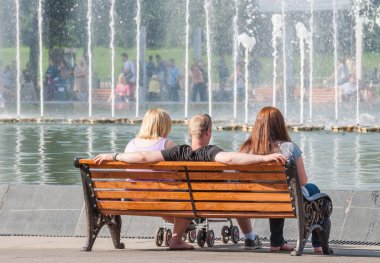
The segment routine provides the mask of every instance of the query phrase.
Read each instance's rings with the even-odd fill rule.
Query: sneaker
[[[245,245],[245,249],[249,249],[253,250],[254,249],[258,249],[262,247],[262,242],[260,241],[258,236],[256,235],[255,239],[254,240],[250,239],[247,239],[244,241]]]

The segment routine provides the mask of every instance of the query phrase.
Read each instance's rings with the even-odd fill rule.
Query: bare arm
[[[286,160],[286,158],[281,154],[276,153],[268,155],[257,155],[244,153],[234,152],[219,152],[215,157],[215,161],[227,164],[243,165],[256,163],[265,162],[275,161],[280,164],[284,164]]]
[[[146,163],[153,162],[164,161],[164,159],[161,153],[161,151],[152,151],[148,152],[137,152],[123,153],[119,153],[116,158],[117,161],[121,161],[131,163]],[[105,161],[108,160],[113,160],[113,155],[112,153],[108,153],[106,154],[101,154],[97,155],[94,159],[95,163],[100,164]]]
[[[301,186],[303,186],[307,184],[308,178],[304,167],[303,158],[301,157],[299,157],[296,162],[297,167],[297,171],[299,178]]]

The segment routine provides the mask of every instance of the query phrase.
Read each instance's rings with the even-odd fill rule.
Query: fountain
[[[141,4],[140,0],[136,0],[137,5],[136,22],[136,71],[136,118],[140,117],[139,116],[140,94],[140,73],[139,75],[140,69],[140,36],[141,10]]]
[[[283,23],[282,16],[278,14],[274,14],[272,17],[273,30],[272,31],[272,46],[274,51],[273,52],[273,85],[272,87],[273,91],[273,95],[272,104],[275,108],[276,105],[277,97],[277,84],[276,86],[277,80],[277,65],[278,55],[277,44],[278,46],[277,39],[279,38],[283,38]]]
[[[257,100],[263,87],[271,88],[270,96],[272,105],[280,107],[289,123],[293,122],[299,111],[301,125],[307,119],[308,124],[318,123],[324,125],[361,125],[377,123],[377,107],[367,110],[361,92],[369,76],[362,72],[362,63],[368,68],[368,59],[363,55],[367,48],[363,42],[368,31],[378,30],[380,22],[380,8],[367,1],[356,1],[352,4],[347,1],[327,0],[320,2],[309,0],[305,2],[294,0],[272,0],[276,5],[261,0],[257,3],[235,0],[227,5],[205,0],[203,5],[197,7],[188,0],[184,1],[184,7],[172,6],[183,10],[184,17],[173,17],[173,24],[184,21],[184,41],[173,38],[169,41],[158,43],[161,45],[175,43],[177,49],[172,55],[180,65],[184,65],[180,105],[184,105],[184,113],[173,103],[167,103],[160,101],[152,103],[145,101],[147,80],[140,74],[136,75],[135,101],[130,102],[116,111],[114,90],[117,71],[120,61],[115,61],[122,48],[129,48],[128,53],[137,55],[130,59],[135,61],[137,72],[140,72],[144,52],[140,52],[140,46],[150,43],[148,29],[148,38],[140,37],[140,27],[146,28],[145,14],[147,7],[139,0],[134,3],[118,3],[114,0],[110,1],[109,5],[100,5],[105,11],[91,0],[77,4],[72,8],[78,16],[81,9],[82,25],[85,29],[80,36],[87,38],[83,46],[77,48],[76,55],[80,56],[81,48],[85,49],[89,68],[88,91],[88,104],[67,100],[55,99],[51,102],[45,97],[44,68],[45,59],[43,49],[48,47],[45,36],[50,31],[44,26],[46,1],[38,0],[36,5],[36,31],[38,50],[36,66],[38,72],[34,83],[37,87],[39,105],[33,100],[23,98],[23,73],[25,61],[22,56],[25,43],[19,17],[25,16],[20,0],[12,2],[16,14],[14,26],[15,30],[15,101],[16,111],[12,112],[9,102],[5,103],[1,115],[9,117],[15,116],[19,119],[30,120],[39,117],[45,121],[52,117],[61,120],[69,118],[84,118],[84,107],[88,106],[88,118],[110,118],[110,119],[139,117],[139,110],[148,108],[152,105],[168,107],[177,119],[188,119],[195,110],[206,111],[215,118],[224,120],[232,117],[233,123],[247,123],[252,108],[254,112],[261,106],[269,103],[268,99]],[[189,97],[190,89],[189,66],[192,54],[190,37],[201,24],[204,30],[204,44],[197,44],[207,57],[208,101],[189,109]],[[356,112],[347,111],[345,105],[339,101],[339,91],[337,65],[338,56],[345,57],[348,52],[355,58],[356,94]],[[222,53],[226,55],[227,66],[233,73],[227,81],[227,92],[221,101],[215,99],[219,79],[213,73],[218,71],[212,63],[213,58]],[[262,73],[251,69],[255,67],[251,59],[247,57],[247,49],[240,53],[238,43],[239,32],[254,35],[257,41],[254,58],[262,64]],[[333,62],[326,63],[326,68],[334,67],[334,99],[322,97],[319,87],[326,75],[321,68],[321,62],[331,55],[327,52],[332,52]],[[135,20],[136,30],[133,34],[118,27],[119,13],[122,7],[128,7]],[[339,11],[349,14],[355,29],[355,35],[349,51],[345,38],[348,34],[341,30],[340,24],[345,22]],[[307,47],[298,35],[301,57],[298,64],[298,53],[293,51],[296,38],[295,30],[297,23],[302,23],[310,30],[310,36],[306,38]],[[237,91],[237,64],[244,60],[245,69],[244,80],[245,84],[244,101],[239,102]],[[99,66],[99,50],[108,48],[111,55],[108,72]],[[212,29],[219,16],[224,16],[232,22],[226,33]],[[96,24],[97,19],[106,17],[109,21],[106,27],[101,28]],[[254,20],[254,32],[245,31],[244,24]],[[293,76],[291,67],[295,64],[300,65],[300,76]],[[95,73],[101,74],[100,85],[93,83]],[[323,34],[333,36],[331,46],[326,39],[320,39]],[[298,92],[297,101],[288,100],[294,91]],[[240,11],[248,9],[255,5],[256,14]],[[108,103],[100,99],[98,93],[112,100]],[[133,24],[133,18],[129,17],[125,20],[129,27]],[[109,37],[101,37],[103,29],[109,31]],[[305,118],[306,104],[306,99],[309,107],[309,116]],[[258,89],[251,95],[250,90],[254,84]],[[148,55],[160,52],[148,48]],[[171,34],[172,28],[167,28],[163,34]],[[224,52],[220,50],[221,42],[225,42]],[[303,70],[308,60],[309,72]],[[272,31],[271,39],[264,33]],[[308,88],[304,86],[308,74]],[[374,90],[377,85],[374,81],[371,86]],[[284,90],[278,92],[281,84]],[[74,14],[70,19],[75,22]],[[265,45],[271,41],[272,46]],[[271,54],[273,59],[268,63]],[[280,84],[279,77],[284,79]],[[106,112],[111,107],[111,113]],[[94,123],[98,120],[88,120]],[[255,83],[258,78],[261,82]],[[254,108],[248,105],[259,106]],[[330,116],[334,112],[334,117]]]
[[[38,25],[39,45],[39,75],[40,95],[40,117],[43,118],[44,116],[44,98],[43,71],[43,45],[42,40],[43,42],[42,35],[43,37],[42,26],[42,0],[39,0],[38,5]]]
[[[337,4],[336,0],[332,0],[333,10],[333,35],[334,55],[334,78],[335,98],[335,122],[338,122],[338,68],[337,70],[338,64],[338,38],[337,19]]]
[[[88,106],[89,104],[88,115],[90,119],[92,116],[92,65],[92,29],[91,31],[92,25],[92,0],[88,0],[87,3],[87,34],[88,32],[87,39],[88,43],[87,46],[88,66],[88,72],[89,76],[88,81]]]
[[[248,70],[249,62],[249,54],[252,50],[256,43],[256,41],[254,37],[249,37],[246,33],[242,33],[244,34],[239,35],[237,41],[238,39],[238,44],[240,44],[244,47],[245,51],[245,102],[245,120],[244,124],[248,126],[248,107],[249,87],[249,74]]]
[[[299,23],[296,24],[296,30],[298,39],[299,37],[300,43],[300,124],[303,125],[304,123],[304,93],[305,89],[304,84],[305,75],[304,71],[305,55],[305,42],[310,43],[311,36],[303,24],[299,22]]]
[[[310,70],[309,75],[309,123],[313,122],[312,121],[313,115],[313,64],[314,43],[313,37],[314,33],[314,0],[310,0],[310,18],[309,22],[310,28],[310,32],[311,38],[310,36],[309,51],[309,66]]]
[[[285,2],[286,1],[282,0],[281,4],[282,18],[282,30],[283,34],[282,37],[283,43],[282,41],[283,59],[283,88],[284,108],[284,117],[286,121],[288,115],[288,111],[287,106],[288,108],[287,95],[287,87],[288,83],[287,78],[287,65],[286,40],[287,42],[286,35],[286,21],[285,6]]]
[[[114,90],[115,84],[115,47],[114,43],[115,33],[115,12],[114,14],[115,8],[115,0],[111,0],[110,17],[110,23],[109,23],[111,34],[110,40],[111,58],[111,117],[114,118],[115,116],[115,88]]]
[[[189,0],[186,0],[186,8],[185,21],[186,19],[185,25],[186,23],[185,30],[185,113],[184,116],[186,121],[189,117],[188,114],[189,94]]]
[[[212,0],[205,0],[204,5],[205,12],[206,26],[206,36],[207,56],[207,68],[208,68],[207,72],[208,76],[207,77],[208,96],[209,108],[209,115],[212,116],[212,73],[212,59],[211,42],[210,21],[210,9],[212,5]]]
[[[238,5],[238,0],[234,0],[235,13],[233,19],[233,27],[234,37],[232,41],[233,41],[233,73],[234,71],[233,80],[233,124],[235,124],[237,120],[237,73],[238,53],[238,47],[237,38],[239,34],[238,33],[238,10],[239,12]]]
[[[21,117],[21,91],[20,74],[21,70],[20,69],[20,42],[20,9],[19,4],[20,6],[19,0],[16,0],[16,49],[16,78],[17,96],[16,94],[17,102],[17,117]]]

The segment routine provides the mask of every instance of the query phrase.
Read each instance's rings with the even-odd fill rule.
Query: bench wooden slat
[[[99,191],[95,191],[95,194],[96,198],[101,199],[117,199],[126,198],[132,199],[155,200],[190,200],[190,197],[188,192],[178,192],[166,191],[162,192],[154,191],[149,192],[131,191],[105,191],[101,190]]]
[[[237,203],[233,202],[195,202],[195,204],[197,211],[251,211],[274,212],[291,212],[292,210],[290,203],[254,203],[250,202],[246,203],[242,202]],[[192,206],[190,201],[186,202],[157,202],[125,201],[99,201],[97,203],[100,210],[105,209],[130,210],[148,210],[157,211],[157,215],[159,215],[159,211],[163,211],[167,210],[171,211],[180,210],[192,210]]]
[[[197,217],[209,218],[227,218],[225,217],[232,218],[295,218],[295,215],[292,213],[273,213],[267,212],[269,213],[257,212],[231,212],[227,211],[223,212],[201,211],[197,212]],[[153,216],[158,217],[157,212],[153,211],[129,210],[120,211],[122,210],[110,210],[104,209],[100,212],[105,215],[128,215],[149,216]],[[196,217],[191,211],[161,211],[159,216],[172,216],[179,217],[192,218]]]
[[[195,172],[191,171],[193,172],[189,172],[189,176],[190,180],[204,180],[208,181],[215,180],[257,180],[261,181],[268,180],[272,181],[281,180],[285,180],[286,176],[285,173],[278,172],[276,173],[264,173],[242,172],[220,172],[216,171],[212,172]],[[145,172],[127,171],[109,171],[91,171],[92,178],[101,179],[113,178],[118,179],[145,179],[162,180],[166,179],[181,180],[186,180],[186,175],[184,172],[170,171],[162,172],[154,171],[156,172],[149,171]]]
[[[290,202],[290,195],[287,193],[242,193],[208,192],[194,192],[193,195],[195,201],[208,201],[206,200],[215,201],[234,201],[232,200],[241,201],[249,201],[253,200],[261,202]],[[109,199],[134,198],[138,199],[151,200],[159,199],[164,200],[189,200],[189,192],[155,192],[123,191],[100,191],[96,191],[95,194],[96,198],[101,199]]]
[[[187,167],[191,170],[221,170],[225,169],[232,170],[248,171],[253,170],[257,172],[260,171],[272,172],[281,171],[285,171],[285,167],[281,166],[274,162],[270,163],[265,163],[250,165],[229,165],[216,162],[162,162],[139,164],[132,164],[121,162],[106,161],[99,165],[94,163],[93,159],[81,159],[78,164],[87,164],[90,168],[109,169],[137,169],[160,170],[181,170],[181,168]]]
[[[245,182],[243,183],[239,182],[235,183],[227,182],[216,182],[212,183],[192,182],[191,185],[193,191],[259,191],[266,191],[273,192],[284,191],[288,191],[288,187],[286,182],[282,183],[249,183]],[[187,182],[94,182],[94,188],[109,189],[134,189],[155,190],[187,190],[188,188]]]

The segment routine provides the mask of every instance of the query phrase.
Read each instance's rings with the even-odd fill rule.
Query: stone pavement
[[[123,239],[127,249],[121,250],[114,250],[111,239],[107,238],[97,238],[92,252],[84,252],[79,250],[85,242],[85,238],[45,237],[11,236],[0,236],[0,262],[52,262],[56,263],[61,262],[130,262],[193,262],[256,262],[279,262],[283,263],[298,262],[335,263],[336,262],[353,263],[380,262],[380,246],[365,246],[331,245],[335,252],[333,256],[317,255],[313,254],[311,249],[307,248],[304,255],[300,257],[295,257],[291,256],[287,253],[270,253],[267,243],[263,249],[252,251],[244,251],[242,241],[238,245],[228,244],[223,244],[218,240],[213,248],[199,248],[195,245],[196,249],[193,251],[169,251],[163,247],[159,248],[155,246],[153,239]]]

